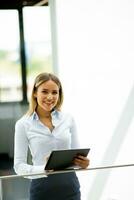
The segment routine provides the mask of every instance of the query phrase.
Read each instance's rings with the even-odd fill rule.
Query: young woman
[[[14,168],[16,173],[19,174],[40,173],[44,172],[45,165],[49,155],[52,150],[65,149],[77,148],[79,147],[76,129],[74,119],[68,114],[63,113],[61,110],[61,106],[63,102],[63,92],[61,83],[57,76],[53,74],[47,73],[41,73],[36,77],[34,85],[32,91],[31,100],[29,105],[29,109],[26,115],[24,116],[16,122],[15,131],[15,139],[14,162]],[[69,173],[50,175],[47,177],[34,177],[31,182],[30,191],[30,200],[80,200],[80,185],[77,176],[73,171]],[[74,160],[74,164],[75,164],[85,169],[89,164],[89,160],[87,157],[79,156]],[[30,149],[32,157],[33,164],[31,165],[27,163],[28,148]]]

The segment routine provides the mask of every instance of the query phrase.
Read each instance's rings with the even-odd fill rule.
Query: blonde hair
[[[29,104],[29,108],[26,114],[30,116],[35,110],[37,106],[37,101],[35,96],[34,95],[35,91],[37,91],[38,87],[45,82],[49,81],[50,80],[54,81],[58,86],[59,88],[59,97],[56,107],[55,105],[55,109],[60,110],[61,107],[63,102],[63,91],[61,83],[58,77],[53,74],[49,73],[42,73],[38,75],[35,79],[32,91],[30,100]]]

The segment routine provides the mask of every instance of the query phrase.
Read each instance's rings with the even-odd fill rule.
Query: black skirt
[[[75,173],[74,172],[70,172],[70,173],[59,174],[49,175],[49,176],[44,178],[34,179],[31,181],[30,192],[30,200],[80,200],[80,186],[79,181]]]

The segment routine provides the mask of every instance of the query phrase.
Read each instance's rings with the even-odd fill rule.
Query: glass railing
[[[133,200],[134,198],[134,192],[133,188],[134,182],[134,164],[125,164],[123,165],[116,165],[97,167],[92,167],[85,169],[65,170],[61,171],[47,172],[38,174],[8,175],[0,176],[0,200],[28,200],[29,198],[29,190],[31,179],[33,176],[45,176],[43,175],[49,176],[50,174],[69,173],[75,170],[80,181],[81,187],[81,191],[82,199],[80,200]]]

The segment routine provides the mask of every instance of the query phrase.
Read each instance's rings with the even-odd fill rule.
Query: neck
[[[41,118],[51,118],[51,111],[49,112],[47,112],[41,109],[37,108],[36,113],[37,111],[38,116]]]

